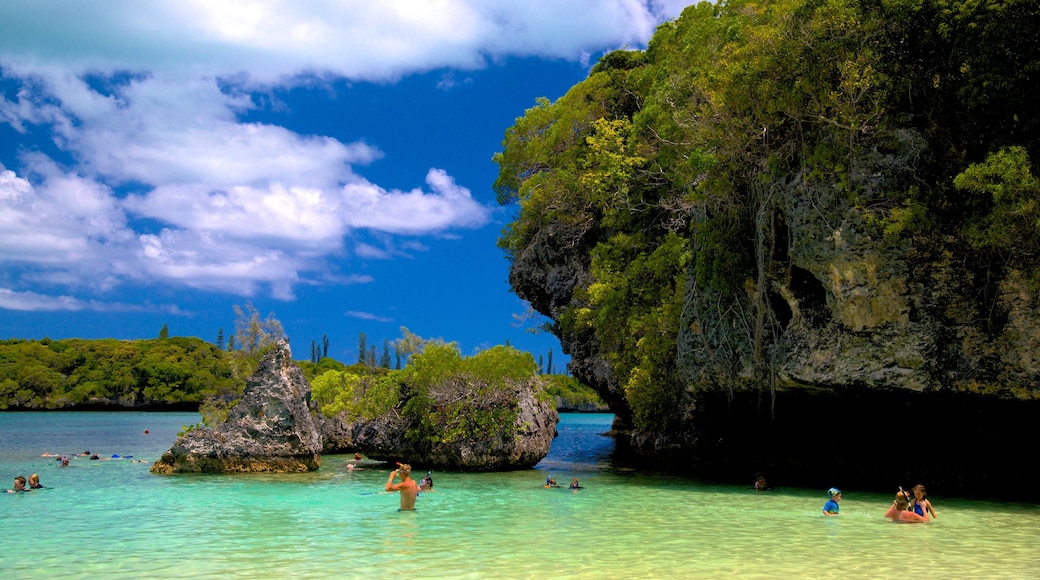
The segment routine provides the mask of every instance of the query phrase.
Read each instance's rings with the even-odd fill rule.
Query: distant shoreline
[[[40,408],[14,407],[0,410],[1,413],[46,412],[199,412],[200,403],[153,403],[137,405],[128,405],[112,402],[96,402],[79,404],[58,408]]]
[[[43,412],[199,412],[200,403],[154,403],[138,405],[126,405],[113,402],[77,404],[59,408],[48,408],[44,409],[38,408],[16,407],[5,409],[0,409],[0,413]],[[557,407],[557,413],[579,413],[583,414],[604,413],[612,413],[608,408],[568,407]]]

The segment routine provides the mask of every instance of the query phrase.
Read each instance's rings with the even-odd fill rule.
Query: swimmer
[[[69,465],[69,457],[66,455],[62,455],[59,459],[61,468],[62,467],[68,467]]]
[[[896,494],[893,503],[883,516],[896,522],[912,523],[929,522],[928,518],[917,514],[910,510],[910,501],[906,493],[901,490]]]
[[[580,485],[579,484],[578,479],[576,476],[572,481],[569,487],[569,489],[575,490],[578,489],[582,489]]]
[[[557,483],[555,479],[550,476],[547,476],[546,479],[545,483],[545,487],[553,487],[557,486]]]
[[[400,492],[400,506],[399,511],[407,511],[415,509],[415,503],[418,492],[418,487],[415,481],[410,478],[411,467],[407,464],[399,464],[399,468],[392,471],[386,483],[385,491],[390,492],[396,491]],[[397,484],[393,483],[396,475],[401,475],[401,482]]]
[[[432,472],[428,471],[426,475],[419,483],[419,492],[433,492],[433,487]]]
[[[933,519],[937,518],[931,503],[927,498],[926,490],[924,484],[917,484],[912,489],[915,498],[911,501],[911,506],[914,512],[919,515],[925,517],[929,516]]]
[[[13,489],[6,490],[6,493],[13,493],[22,492],[26,491],[25,487],[26,481],[26,477],[19,475],[14,478]]]
[[[839,515],[839,504],[842,494],[841,490],[832,487],[827,492],[829,499],[823,507],[822,511],[824,515],[831,516],[835,516]]]
[[[41,489],[45,487],[40,483],[38,474],[30,474],[28,481],[29,489]]]

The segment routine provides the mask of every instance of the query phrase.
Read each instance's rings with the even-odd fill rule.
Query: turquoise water
[[[533,470],[487,474],[434,473],[435,492],[420,495],[415,512],[397,512],[398,496],[381,492],[389,470],[377,464],[349,473],[345,456],[324,456],[321,470],[309,474],[193,476],[154,476],[147,469],[172,442],[180,428],[200,420],[191,413],[0,413],[0,485],[8,489],[15,475],[38,473],[47,490],[0,495],[0,519],[3,523],[0,577],[103,578],[364,578],[395,574],[433,578],[1040,578],[1040,506],[963,500],[931,495],[940,519],[927,525],[894,524],[882,518],[891,496],[846,489],[839,518],[822,517],[823,490],[782,489],[768,493],[616,468],[610,462],[611,440],[598,434],[610,429],[610,415],[563,415],[550,455]],[[132,455],[134,460],[93,461],[77,456],[66,469],[42,453],[77,453],[88,449],[103,456]],[[575,475],[586,489],[574,491],[541,487],[548,473],[564,485]]]

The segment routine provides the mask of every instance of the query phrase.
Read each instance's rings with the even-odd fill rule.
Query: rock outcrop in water
[[[323,427],[325,452],[359,451],[372,459],[390,462],[399,461],[430,469],[469,471],[500,471],[532,467],[545,457],[554,438],[559,417],[552,400],[538,398],[535,393],[543,388],[537,378],[516,384],[511,392],[500,390],[489,392],[462,383],[435,390],[428,417],[437,424],[428,427],[430,432],[442,434],[437,441],[408,437],[406,433],[416,425],[396,410],[372,420],[345,420],[343,415],[326,419]],[[477,437],[451,437],[452,422],[459,419],[452,412],[441,412],[450,404],[457,404],[462,400],[469,412],[494,414],[501,413],[516,414],[511,423]]]
[[[660,26],[647,51],[620,51],[603,57],[585,80],[556,102],[542,101],[507,131],[496,188],[500,199],[522,207],[499,241],[511,257],[510,283],[517,294],[552,321],[574,376],[595,389],[616,414],[617,443],[641,459],[693,468],[703,475],[747,481],[760,469],[784,484],[889,488],[922,480],[949,493],[1015,495],[1003,482],[1028,479],[1040,446],[1031,426],[1040,415],[1040,242],[1037,169],[1040,158],[1040,106],[1023,96],[1038,92],[1039,45],[1013,40],[1040,32],[1033,2],[1013,0],[1000,7],[960,1],[952,11],[942,2],[857,4],[825,0],[759,10],[744,2],[691,6],[675,22]]]
[[[300,472],[317,470],[320,465],[321,439],[321,422],[315,407],[311,402],[311,388],[298,366],[292,360],[288,341],[282,341],[265,355],[253,376],[249,378],[243,397],[230,411],[225,422],[215,427],[198,427],[177,438],[173,445],[151,468],[151,473],[164,474],[199,472],[208,473],[253,472]]]

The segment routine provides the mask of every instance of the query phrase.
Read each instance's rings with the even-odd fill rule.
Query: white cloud
[[[132,0],[85,3],[80,0],[4,0],[0,22],[0,54],[17,61],[45,64],[58,62],[79,70],[147,70],[177,77],[224,76],[246,72],[253,81],[266,85],[304,72],[368,80],[393,79],[413,72],[446,67],[468,69],[483,66],[486,59],[514,55],[578,59],[583,51],[644,43],[660,21],[677,15],[681,3],[669,0],[496,0],[462,0],[351,2],[221,0],[195,0],[143,3]]]
[[[41,295],[30,291],[22,292],[14,291],[8,288],[0,288],[0,308],[19,311],[66,311],[70,312],[81,311],[110,312],[158,312],[176,315],[186,314],[175,305],[144,305],[104,302],[93,300],[83,300],[66,295],[56,296]]]
[[[372,313],[356,311],[346,311],[345,315],[352,318],[382,322],[393,322],[392,318],[377,315]]]
[[[379,145],[297,133],[284,127],[242,121],[265,91],[326,78],[385,81],[432,69],[472,70],[509,55],[588,60],[590,52],[645,42],[661,20],[677,15],[681,5],[669,0],[500,0],[466,0],[353,2],[184,0],[177,2],[50,0],[6,0],[0,4],[0,72],[15,92],[0,92],[0,122],[19,132],[50,130],[61,164],[35,152],[23,155],[17,171],[0,170],[0,263],[29,267],[22,280],[100,289],[111,288],[129,280],[168,283],[243,295],[266,291],[277,297],[291,299],[295,285],[343,277],[328,271],[322,260],[341,251],[352,230],[406,236],[450,235],[450,229],[483,227],[491,212],[441,168],[428,170],[426,189],[386,189],[357,175],[353,168],[380,159]],[[389,241],[383,249],[358,242],[354,255],[385,258],[405,254]],[[469,79],[443,75],[441,87],[447,89]],[[136,193],[127,197],[114,192],[130,184]]]
[[[417,189],[406,192],[385,190],[364,180],[345,185],[341,192],[342,212],[349,226],[403,234],[416,234],[439,231],[452,227],[480,227],[489,220],[490,210],[473,199],[468,189],[459,186],[442,169],[430,169],[425,180],[434,192],[429,194]]]
[[[77,175],[63,173],[48,159],[36,156],[31,158],[29,165],[33,171],[42,175],[43,186],[33,187],[28,181],[9,170],[0,171],[0,263],[32,264],[44,269],[35,277],[63,283],[79,279],[84,286],[106,287],[111,283],[113,272],[124,264],[126,244],[134,234],[126,226],[125,217],[105,186]]]

